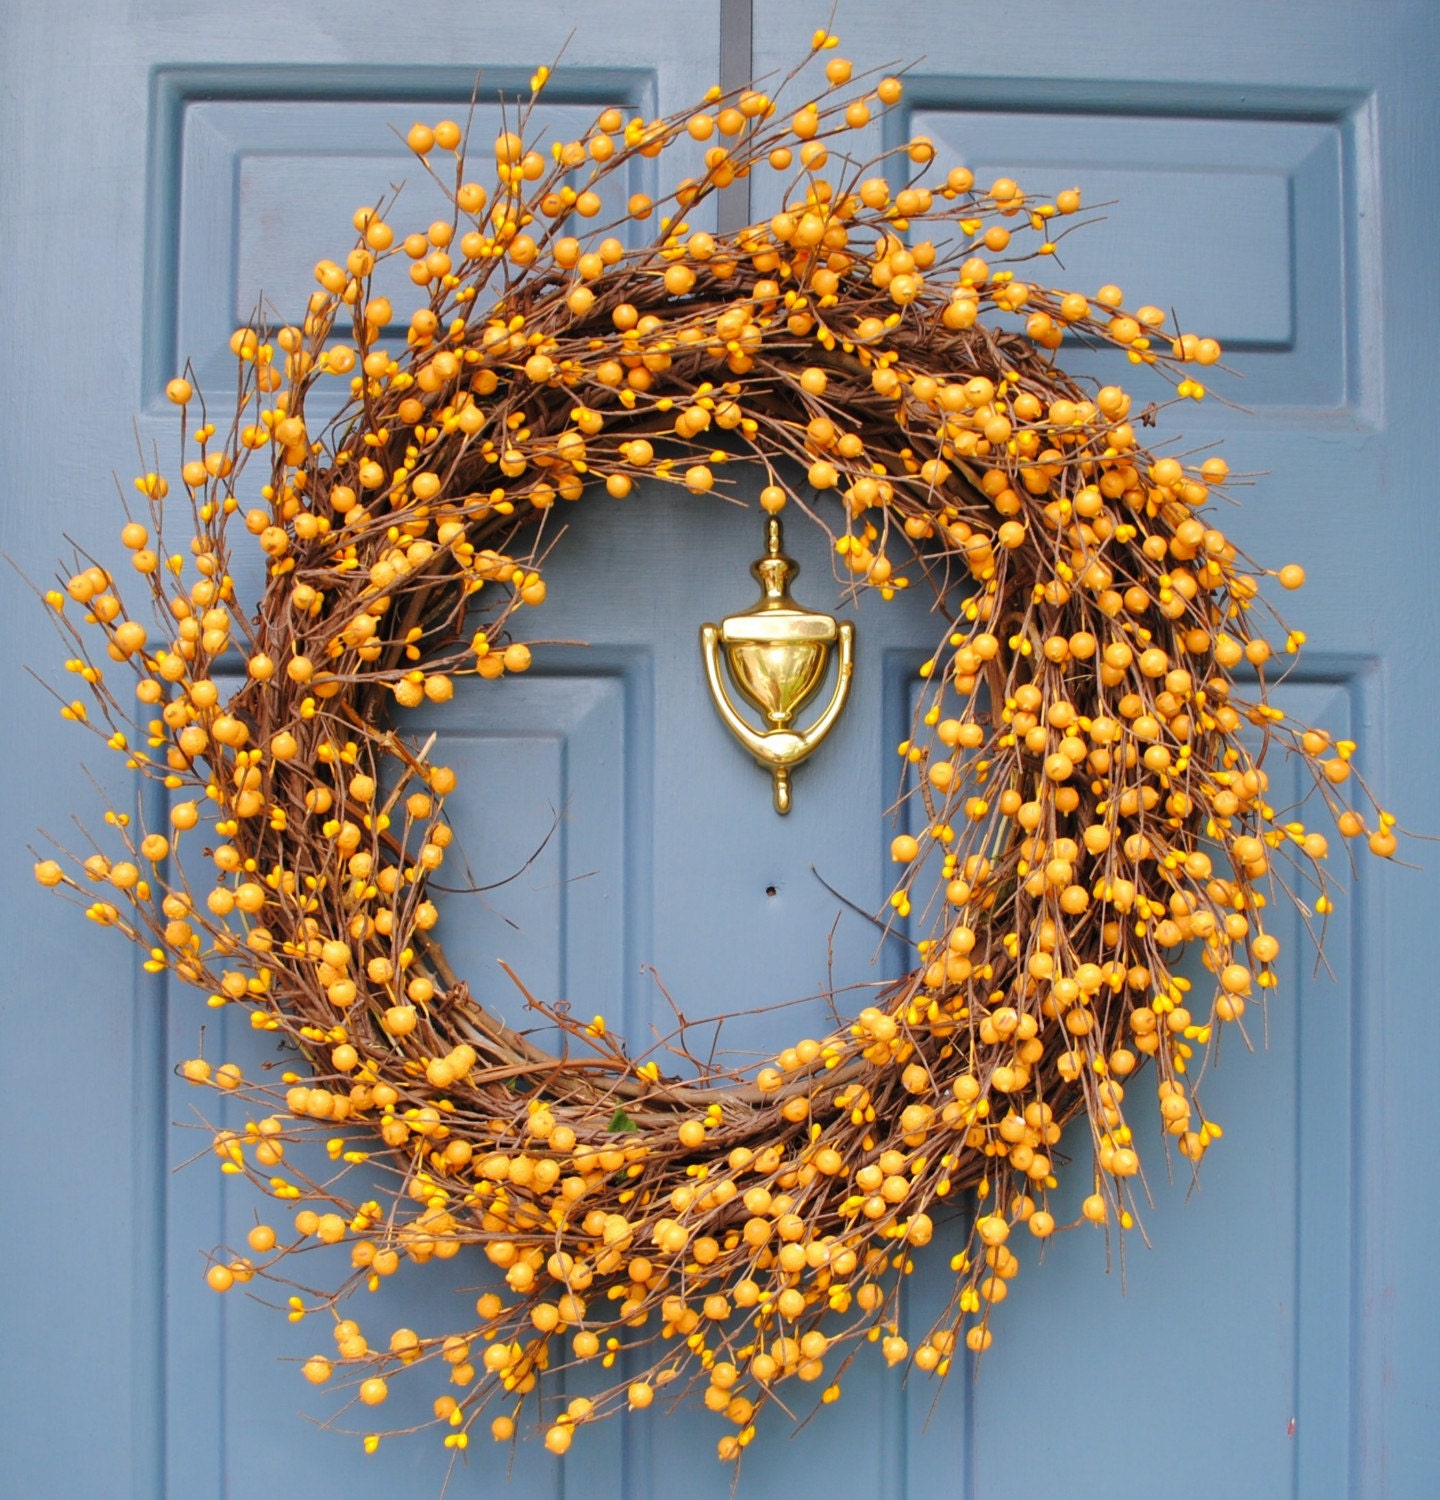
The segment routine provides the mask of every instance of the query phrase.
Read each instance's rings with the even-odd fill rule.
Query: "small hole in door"
[[[777,889],[774,885],[766,886],[765,893],[768,898],[774,898],[777,894]]]

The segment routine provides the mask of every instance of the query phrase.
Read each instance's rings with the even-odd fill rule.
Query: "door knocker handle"
[[[772,772],[775,811],[786,815],[791,807],[790,772],[820,746],[846,705],[853,676],[855,625],[800,608],[790,595],[790,584],[800,570],[796,562],[784,554],[780,518],[771,516],[767,525],[767,552],[750,569],[761,585],[762,597],[753,609],[701,626],[700,639],[710,693],[725,724],[761,767]],[[790,722],[813,697],[825,678],[832,650],[838,646],[838,674],[829,702],[809,728],[797,729]],[[766,727],[757,730],[737,711],[726,689],[721,657],[742,697],[763,715]]]

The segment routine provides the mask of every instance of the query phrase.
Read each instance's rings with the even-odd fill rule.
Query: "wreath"
[[[828,1403],[868,1339],[888,1361],[944,1375],[962,1350],[983,1351],[1020,1266],[1010,1238],[1052,1236],[1062,1129],[1083,1115],[1091,1142],[1081,1223],[1128,1229],[1144,1189],[1127,1099],[1148,1066],[1167,1144],[1197,1166],[1220,1130],[1202,1113],[1191,1070],[1277,981],[1264,890],[1278,873],[1309,914],[1331,910],[1326,837],[1267,800],[1266,752],[1300,756],[1338,833],[1388,857],[1397,837],[1337,743],[1268,702],[1273,647],[1262,579],[1298,588],[1302,570],[1255,568],[1204,509],[1228,467],[1147,451],[1127,392],[1074,379],[1055,362],[1062,344],[1115,348],[1172,378],[1175,403],[1201,400],[1220,349],[1106,287],[1088,297],[1036,279],[1082,205],[1078,190],[1041,202],[1005,178],[981,191],[921,138],[860,163],[845,142],[903,93],[897,77],[857,76],[825,33],[782,88],[806,97],[784,113],[758,89],[710,93],[696,110],[648,122],[607,108],[584,138],[535,147],[530,117],[548,70],[494,146],[490,186],[471,181],[459,124],[414,125],[407,144],[452,204],[451,216],[405,235],[385,200],[360,209],[345,260],[321,262],[303,322],[234,333],[239,398],[216,419],[184,376],[167,386],[179,423],[178,494],[157,464],[134,481],[146,507],[120,534],[151,619],[123,603],[117,575],[84,555],[48,599],[90,693],[62,708],[170,794],[167,828],[109,814],[120,849],[39,861],[35,873],[147,950],[146,968],[175,975],[289,1044],[309,1066],[275,1081],[197,1057],[183,1076],[254,1106],[247,1125],[214,1133],[214,1154],[294,1217],[210,1258],[216,1292],[263,1277],[289,1287],[292,1320],[329,1313],[336,1343],[302,1368],[374,1408],[409,1365],[435,1372],[434,1416],[448,1449],[463,1450],[482,1419],[502,1442],[532,1419],[558,1454],[591,1422],[697,1391],[725,1423],[718,1456],[735,1461],[792,1380]],[[446,861],[456,777],[395,711],[446,702],[467,673],[498,691],[532,664],[526,624],[547,596],[540,539],[556,506],[623,497],[644,482],[791,506],[830,530],[839,569],[858,590],[927,589],[937,619],[917,718],[897,772],[924,810],[890,845],[897,872],[888,915],[922,922],[917,967],[830,1035],[796,1041],[753,1075],[707,1066],[677,1081],[562,1004],[526,997],[565,1045],[551,1053],[480,1006],[446,961],[427,884]],[[485,1255],[499,1275],[450,1336],[362,1332],[350,1295],[460,1253]],[[897,1330],[902,1288],[948,1206],[960,1220],[948,1306],[913,1346]],[[718,190],[762,170],[784,182],[784,210],[734,235],[690,229],[685,218]],[[618,201],[630,165],[687,138],[707,144],[704,176]],[[348,1274],[323,1293],[296,1281],[302,1254],[325,1243],[349,1248]],[[406,261],[420,303],[404,323],[372,284],[377,266]],[[252,614],[234,580],[236,542],[263,555],[265,587]],[[551,1396],[555,1373],[594,1365],[593,1395]],[[337,418],[312,419],[319,387],[349,389]],[[302,1166],[308,1139],[325,1140],[336,1176]],[[238,650],[245,680],[228,698],[217,678]],[[123,701],[112,664],[133,670],[135,707]],[[1278,625],[1282,662],[1305,638]]]

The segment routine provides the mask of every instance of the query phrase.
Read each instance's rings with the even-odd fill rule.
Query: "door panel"
[[[910,130],[932,138],[943,158],[968,164],[984,186],[1008,173],[1042,196],[1080,184],[1087,207],[1062,234],[1050,281],[1090,292],[1118,280],[1134,306],[1149,300],[1177,309],[1187,326],[1219,340],[1246,380],[1233,399],[1262,408],[1341,409],[1349,400],[1344,351],[1350,318],[1344,283],[1344,158],[1365,99],[1357,95],[1328,104],[1317,119],[1314,104],[1283,115],[1260,111],[1252,95],[1239,89],[1210,101],[1172,97],[1164,111],[1136,118],[1133,101],[1118,94],[1105,101],[1012,102],[1009,110],[979,108],[967,89],[942,76],[926,76],[911,84]],[[1164,399],[1169,389],[1157,373],[1134,368],[1117,349],[1069,356],[1096,378],[1124,383],[1138,399]]]
[[[513,98],[528,86],[517,70],[507,68],[470,116],[469,98],[477,77],[472,70],[442,69],[424,94],[397,93],[396,83],[410,80],[368,69],[349,74],[342,94],[331,70],[302,67],[282,71],[292,98],[271,98],[272,74],[261,68],[229,69],[207,84],[206,69],[166,68],[154,84],[173,127],[165,148],[178,170],[169,178],[164,167],[154,190],[161,213],[172,217],[176,231],[169,295],[162,295],[151,337],[154,348],[147,404],[163,412],[166,375],[191,359],[201,389],[225,389],[234,378],[229,336],[263,307],[269,320],[299,322],[314,284],[313,265],[350,241],[352,216],[359,206],[397,200],[405,224],[420,226],[451,211],[442,191],[404,142],[410,122],[451,113],[469,121],[476,140],[490,143],[513,119],[515,111],[496,102],[495,89]],[[652,80],[635,71],[628,79],[606,77],[587,102],[570,102],[593,91],[560,85],[543,115],[552,141],[582,135],[601,107],[630,104],[644,107],[653,96]],[[374,288],[400,308],[413,304],[414,290],[399,259],[381,265]],[[391,328],[389,343],[403,345],[404,327]],[[216,268],[228,265],[232,274],[216,276]]]
[[[1045,191],[1079,183],[1100,221],[1064,241],[1054,279],[1089,292],[1108,279],[1222,340],[1243,379],[1164,419],[1186,453],[1224,438],[1232,469],[1257,478],[1235,532],[1262,560],[1304,563],[1313,583],[1288,611],[1312,642],[1280,692],[1283,707],[1356,740],[1366,775],[1413,827],[1440,827],[1429,764],[1437,679],[1427,371],[1440,330],[1427,300],[1440,169],[1431,84],[1440,56],[1430,8],[1326,0],[1297,15],[1224,0],[1198,11],[1112,0],[1084,17],[1058,0],[1019,0],[998,17],[972,4],[878,7],[841,1],[833,25],[857,62],[917,59],[904,106],[870,127],[877,149],[920,131],[977,171]],[[838,1465],[855,1495],[1001,1495],[1025,1485],[1077,1496],[1186,1495],[1422,1495],[1438,1473],[1429,1228],[1440,1172],[1415,1113],[1440,1036],[1421,936],[1433,920],[1434,872],[1368,868],[1331,923],[1322,968],[1290,915],[1279,997],[1206,1080],[1206,1108],[1227,1130],[1195,1190],[1180,1159],[1171,1182],[1150,1152],[1154,1205],[1123,1250],[1078,1230],[1027,1263],[980,1370],[902,1384],[868,1348],[845,1379],[845,1399],[795,1437],[773,1422],[748,1455],[742,1494],[834,1494]],[[778,0],[472,7],[425,15],[368,1],[215,8],[169,0],[81,4],[0,12],[0,199],[10,208],[3,278],[12,396],[0,413],[9,484],[0,548],[45,585],[62,531],[104,552],[117,526],[105,475],[136,451],[175,444],[162,386],[191,357],[201,386],[228,388],[227,337],[263,295],[283,318],[309,290],[308,264],[346,244],[353,209],[403,176],[407,222],[433,191],[395,136],[417,118],[464,117],[477,76],[478,137],[576,30],[546,97],[556,136],[611,101],[651,117],[749,70],[720,48],[752,8],[755,76],[789,70],[826,14]],[[743,1061],[826,1027],[828,988],[843,1012],[906,962],[903,934],[887,941],[850,907],[880,909],[917,666],[939,629],[918,589],[891,605],[847,600],[820,529],[786,514],[801,601],[858,619],[856,699],[825,747],[797,773],[791,817],[770,811],[768,779],[727,736],[700,683],[697,625],[750,604],[757,512],[649,487],[562,509],[530,678],[467,685],[444,716],[407,715],[405,733],[443,730],[464,784],[456,829],[477,891],[443,896],[448,952],[485,1000],[520,1023],[524,1001],[493,962],[501,953],[536,995],[606,1019],[637,1042],[687,1018],[690,1050]],[[289,1363],[329,1344],[328,1330],[205,1288],[203,1250],[244,1236],[257,1202],[200,1160],[194,1094],[171,1070],[197,1049],[250,1066],[277,1058],[248,1028],[147,976],[113,940],[32,887],[21,849],[71,808],[96,827],[105,807],[76,764],[86,748],[21,669],[60,660],[31,596],[11,579],[1,822],[10,964],[1,1081],[12,1107],[0,1167],[12,1224],[4,1269],[3,1490],[19,1497],[341,1495],[364,1483],[431,1494],[443,1469],[433,1440],[387,1441],[375,1456],[303,1419],[332,1411]],[[708,1413],[658,1411],[594,1429],[565,1462],[524,1444],[507,1471],[481,1443],[453,1488],[633,1496],[728,1493]],[[432,1331],[485,1274],[464,1259],[394,1280],[363,1310],[367,1326]],[[907,1292],[903,1332],[923,1331],[947,1281],[944,1231]],[[1140,375],[1105,352],[1064,351],[1070,367],[1147,393]],[[706,1017],[809,996],[778,1015],[736,1018],[715,1042]],[[748,185],[757,217],[780,205],[770,174]]]
[[[649,119],[699,97],[718,77],[718,13],[699,5],[677,27],[674,8],[654,0],[602,0],[586,12],[485,3],[425,14],[366,1],[342,7],[262,1],[241,11],[171,0],[116,6],[85,0],[66,8],[7,6],[0,15],[3,198],[9,239],[3,264],[6,353],[26,371],[3,418],[4,451],[25,480],[0,516],[0,549],[45,587],[64,531],[105,553],[117,525],[109,474],[177,438],[162,386],[188,356],[217,395],[230,387],[223,353],[232,328],[263,291],[281,314],[291,311],[317,254],[348,245],[352,211],[404,172],[420,218],[424,183],[389,131],[417,117],[465,116],[476,81],[479,138],[493,131],[500,90],[513,99],[540,63],[554,63],[574,30],[573,67],[557,69],[546,99],[561,122],[613,101]],[[3,1492],[20,1497],[200,1497],[276,1493],[300,1474],[315,1495],[341,1493],[367,1474],[409,1493],[432,1493],[442,1472],[431,1444],[387,1444],[365,1470],[356,1440],[319,1435],[297,1415],[309,1391],[278,1354],[309,1354],[329,1333],[206,1293],[200,1249],[244,1234],[254,1205],[223,1189],[211,1162],[171,1172],[205,1143],[193,1130],[195,1098],[171,1078],[176,1060],[195,1053],[203,1026],[206,1055],[259,1058],[253,1034],[234,1035],[189,992],[171,995],[80,916],[43,901],[25,872],[37,822],[65,835],[62,812],[101,828],[104,806],[78,763],[89,747],[73,736],[56,752],[54,704],[23,674],[26,663],[49,671],[64,655],[24,583],[6,569],[5,613],[19,639],[5,679],[18,711],[4,716],[3,863],[12,969],[4,994],[4,1086],[12,1099],[36,1089],[36,1059],[51,1057],[62,1036],[83,1098],[59,1125],[54,1110],[25,1110],[0,1164],[19,1232],[4,1272]],[[514,1476],[547,1494],[564,1484],[558,1465],[534,1445],[516,1455]],[[440,1284],[395,1311],[422,1325]],[[616,1469],[619,1428],[595,1445],[595,1462]],[[549,732],[592,737],[601,730],[563,715]],[[118,806],[139,793],[111,785]]]
[[[1422,474],[1408,370],[1436,328],[1431,314],[1410,327],[1393,299],[1423,265],[1419,223],[1395,196],[1433,195],[1433,135],[1425,102],[1437,46],[1433,18],[1418,5],[1377,12],[1339,3],[1308,8],[1305,22],[1226,3],[1192,15],[1140,4],[1109,4],[1080,24],[1072,7],[1023,3],[1006,8],[1002,43],[972,6],[922,7],[906,19],[842,0],[832,23],[847,57],[918,59],[903,106],[870,127],[876,144],[895,145],[920,132],[973,169],[981,187],[1002,174],[1043,192],[1078,183],[1104,220],[1063,240],[1053,281],[1091,294],[1107,281],[1222,339],[1239,380],[1215,378],[1210,399],[1163,414],[1155,434],[1188,454],[1223,438],[1232,470],[1254,478],[1232,532],[1263,561],[1302,561],[1313,583],[1286,611],[1311,641],[1276,698],[1282,706],[1353,738],[1386,805],[1405,805],[1412,827],[1433,827],[1436,798],[1400,750],[1429,720],[1409,684],[1436,682],[1428,583],[1436,538],[1406,489]],[[1181,1495],[1420,1494],[1433,1487],[1437,1446],[1410,1403],[1436,1387],[1423,1353],[1435,1332],[1418,1237],[1398,1219],[1384,1138],[1400,1124],[1395,1088],[1420,1076],[1387,1038],[1433,1035],[1420,958],[1403,925],[1434,902],[1434,874],[1368,867],[1329,928],[1323,967],[1293,916],[1282,983],[1251,1056],[1231,1045],[1205,1086],[1206,1107],[1227,1130],[1194,1192],[1183,1161],[1170,1182],[1151,1164],[1154,1207],[1107,1277],[1101,1237],[1076,1234],[1051,1244],[1044,1267],[1021,1275],[975,1385],[965,1464],[976,1496],[1008,1494],[1026,1468],[1016,1455],[1042,1448],[1050,1477],[1072,1494],[1144,1495],[1154,1474]],[[775,69],[809,43],[811,21],[774,0],[758,0],[756,73]],[[1149,394],[1134,370],[1113,356],[1062,349],[1065,366]],[[954,1446],[929,1438],[910,1447],[911,1482],[931,1485],[954,1467]],[[1403,1193],[1435,1190],[1433,1153]],[[1011,42],[1048,35],[1056,45],[1017,48]],[[1083,1162],[1089,1146],[1072,1134],[1067,1146]]]

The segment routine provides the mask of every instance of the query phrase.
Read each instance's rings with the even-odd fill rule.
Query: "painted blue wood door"
[[[1263,560],[1304,562],[1313,587],[1291,611],[1312,642],[1284,689],[1287,707],[1352,739],[1383,798],[1417,828],[1440,828],[1433,776],[1435,497],[1427,396],[1436,335],[1429,228],[1437,219],[1436,21],[1426,5],[1323,3],[1292,13],[1228,0],[1204,8],[1030,3],[839,7],[845,53],[879,63],[917,58],[901,129],[921,130],[977,171],[1119,201],[1065,259],[1082,290],[1110,279],[1222,338],[1244,376],[1241,412],[1209,402],[1186,416],[1187,445],[1225,439],[1232,468],[1259,476],[1237,531]],[[1226,1054],[1206,1097],[1227,1138],[1207,1160],[1201,1191],[1157,1180],[1146,1232],[1107,1279],[1099,1237],[1066,1236],[1020,1281],[976,1382],[959,1372],[942,1390],[860,1367],[841,1401],[796,1438],[772,1431],[741,1479],[744,1494],[1001,1495],[1023,1486],[1077,1496],[1428,1496],[1440,1480],[1430,1256],[1440,1178],[1424,1118],[1438,1036],[1425,937],[1437,887],[1434,871],[1368,870],[1330,931],[1328,972],[1313,968],[1297,928],[1265,1055]],[[103,547],[115,524],[102,476],[157,436],[160,389],[184,354],[217,379],[229,331],[263,291],[283,311],[347,231],[350,210],[405,167],[389,128],[467,100],[478,67],[487,87],[516,88],[578,28],[552,103],[560,119],[611,101],[654,112],[696,97],[726,69],[719,4],[472,5],[439,15],[377,5],[9,7],[1,19],[6,390],[0,546],[34,577],[46,577],[61,532]],[[591,645],[537,651],[537,673],[480,703],[478,686],[448,719],[455,760],[497,794],[464,810],[459,831],[480,884],[522,866],[559,813],[558,834],[516,882],[449,909],[451,955],[499,1007],[513,1003],[491,971],[501,950],[538,992],[607,1013],[634,1037],[670,1022],[661,983],[691,1019],[883,977],[893,962],[863,921],[840,910],[816,873],[865,908],[883,899],[895,757],[923,630],[919,601],[861,613],[857,699],[832,743],[796,777],[796,812],[779,825],[763,778],[730,743],[700,695],[695,626],[749,601],[756,512],[642,492],[620,506],[579,506],[555,555],[544,630]],[[29,596],[9,580],[3,762],[5,1206],[0,1494],[29,1497],[346,1495],[365,1482],[410,1495],[437,1489],[441,1454],[426,1440],[385,1444],[373,1458],[296,1414],[326,1412],[287,1362],[329,1336],[203,1287],[201,1249],[239,1235],[252,1207],[205,1163],[172,1173],[200,1144],[172,1064],[195,1051],[204,1007],[145,979],[116,945],[31,889],[23,846],[64,810],[101,808],[76,764],[82,747],[21,669],[58,656]],[[481,1451],[453,1489],[640,1496],[726,1493],[708,1415],[651,1416],[601,1431],[563,1463],[522,1447],[511,1474]],[[788,69],[830,8],[755,0],[754,72]],[[845,612],[819,533],[794,520],[803,600]],[[723,1047],[773,1048],[808,1029],[805,1007],[726,1029]],[[375,1318],[434,1324],[443,1288],[427,1273]],[[923,1328],[946,1258],[939,1253],[908,1314]],[[205,1050],[245,1060],[251,1037],[216,1034]]]

